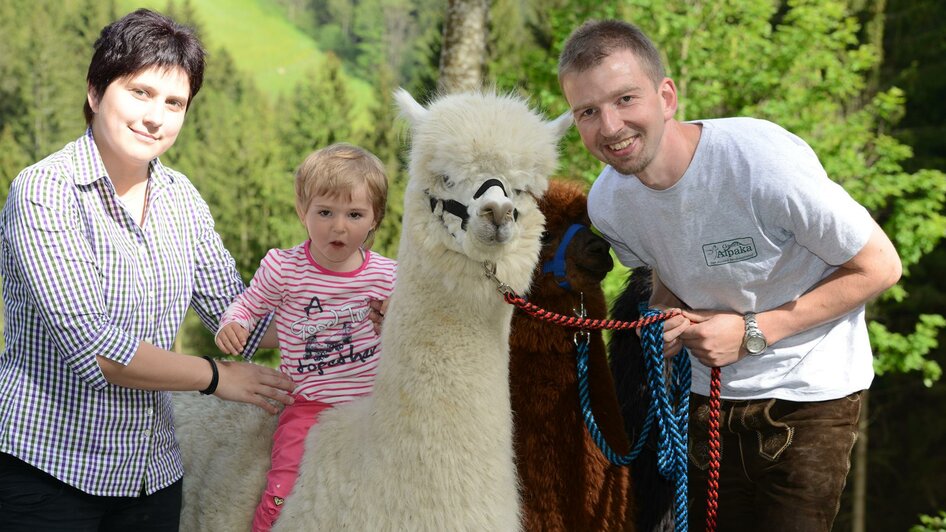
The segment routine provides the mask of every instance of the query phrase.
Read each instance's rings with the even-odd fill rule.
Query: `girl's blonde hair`
[[[366,185],[368,198],[372,205],[376,228],[380,225],[385,213],[388,190],[388,179],[381,161],[372,153],[362,148],[346,143],[335,143],[310,154],[296,170],[295,177],[296,209],[301,219],[312,200],[315,196],[350,197],[354,188],[362,184]]]

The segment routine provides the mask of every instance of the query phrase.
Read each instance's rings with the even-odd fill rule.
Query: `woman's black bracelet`
[[[215,392],[218,385],[219,377],[218,368],[216,363],[214,359],[210,356],[204,355],[202,358],[206,359],[210,364],[212,369],[212,377],[209,386],[205,389],[200,391],[201,394],[206,395],[211,395]]]

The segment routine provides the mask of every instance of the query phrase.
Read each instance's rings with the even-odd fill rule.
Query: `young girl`
[[[269,531],[296,480],[306,435],[322,410],[371,392],[380,353],[380,340],[369,317],[369,301],[387,299],[393,290],[397,263],[367,249],[367,243],[383,218],[387,195],[387,179],[380,161],[366,150],[347,144],[335,144],[312,153],[296,171],[296,209],[310,239],[288,250],[274,249],[267,253],[247,290],[233,302],[224,315],[216,339],[218,347],[228,354],[239,354],[255,323],[274,310],[281,357],[279,369],[295,381],[295,402],[282,412],[274,437],[271,466],[266,487],[253,519],[253,531]]]

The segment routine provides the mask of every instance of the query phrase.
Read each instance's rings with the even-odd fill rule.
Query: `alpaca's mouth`
[[[603,239],[593,234],[582,244],[582,251],[579,257],[580,266],[593,274],[603,277],[614,268],[614,262],[610,255],[610,245]]]
[[[499,245],[504,244],[512,239],[515,234],[515,222],[511,221],[505,222],[498,225],[484,220],[480,223],[475,224],[472,230],[473,235],[482,243],[489,245]]]

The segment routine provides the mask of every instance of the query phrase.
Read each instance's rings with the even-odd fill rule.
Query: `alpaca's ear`
[[[394,98],[402,116],[410,123],[411,127],[415,127],[425,119],[428,111],[415,100],[407,90],[400,88],[394,92]]]
[[[557,118],[547,123],[548,126],[558,140],[565,135],[572,124],[573,118],[571,111],[567,111]]]

